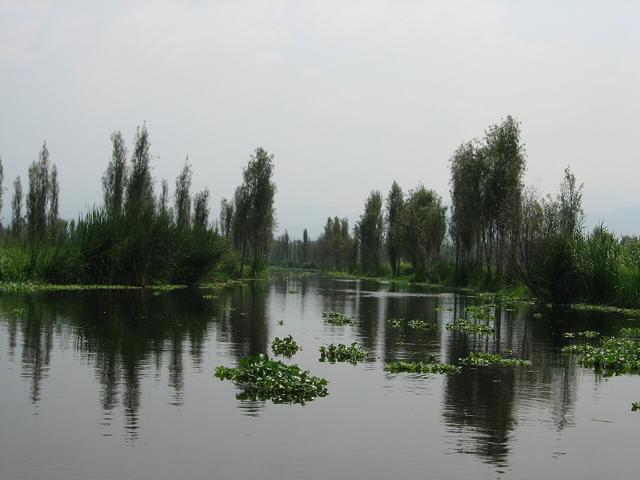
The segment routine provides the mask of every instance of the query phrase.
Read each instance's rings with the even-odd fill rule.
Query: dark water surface
[[[495,478],[632,479],[640,477],[640,413],[630,412],[631,402],[640,400],[640,379],[636,376],[600,377],[559,352],[571,340],[561,336],[564,331],[596,330],[606,335],[639,323],[619,315],[581,314],[526,305],[500,309],[496,334],[486,337],[448,332],[443,325],[462,315],[465,306],[478,300],[454,294],[433,294],[414,288],[360,281],[281,277],[259,284],[212,291],[141,292],[129,291],[44,292],[0,295],[0,476],[1,480],[146,479],[454,479]],[[215,365],[233,366],[239,358],[250,354],[269,352],[271,339],[292,334],[304,349],[290,360],[329,380],[329,395],[302,406],[236,400],[238,386],[213,377]],[[450,364],[474,350],[497,352],[508,350],[533,362],[532,367],[469,369],[453,376],[386,374],[382,363],[396,359],[422,360],[431,355]],[[319,363],[318,347],[323,343],[358,341],[371,355],[360,365]],[[441,328],[428,331],[388,328],[386,319],[400,317],[440,323]],[[334,309],[352,315],[358,322],[350,327],[324,324],[321,312]]]

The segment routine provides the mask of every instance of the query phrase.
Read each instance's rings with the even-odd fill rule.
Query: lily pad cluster
[[[322,312],[322,318],[328,323],[341,326],[342,325],[352,324],[354,319],[342,313],[333,311]]]
[[[327,386],[328,380],[311,375],[309,371],[301,370],[296,364],[288,365],[278,361],[271,360],[266,356],[261,354],[254,356],[246,357],[240,360],[236,368],[230,368],[222,366],[216,367],[215,376],[221,380],[230,380],[241,386],[244,390],[238,395],[238,399],[265,400],[270,400],[275,403],[303,404],[316,398],[328,395]]]
[[[334,344],[324,345],[320,347],[320,361],[323,362],[327,361],[332,363],[339,362],[349,362],[354,364],[365,359],[367,355],[367,352],[359,348],[356,341],[349,346],[342,344]]]
[[[598,344],[590,344],[570,345],[562,348],[563,352],[577,355],[579,359],[579,364],[585,367],[592,368],[597,372],[607,375],[617,375],[627,373],[640,373],[640,342],[625,338],[603,337]]]
[[[394,362],[385,363],[384,370],[393,373],[399,373],[403,372],[412,373],[424,373],[447,374],[455,374],[461,372],[461,367],[456,365],[427,362],[392,361]]]
[[[502,366],[528,366],[532,363],[528,360],[504,357],[498,354],[494,354],[482,352],[471,352],[467,357],[459,359],[459,363],[463,365],[478,366],[489,366],[493,365]]]
[[[274,354],[279,355],[283,355],[287,357],[291,357],[300,350],[302,349],[290,334],[288,336],[282,339],[277,337],[272,341],[271,348]]]

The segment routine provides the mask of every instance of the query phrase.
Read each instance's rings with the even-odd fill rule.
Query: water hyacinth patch
[[[498,366],[531,366],[531,361],[512,358],[507,358],[500,355],[481,352],[471,352],[467,357],[459,359],[460,364],[474,366],[489,366],[493,365]]]
[[[634,328],[628,327],[626,328],[622,328],[619,333],[620,336],[627,337],[640,337],[640,328],[636,327]]]
[[[568,338],[581,337],[589,339],[597,338],[600,335],[599,332],[586,330],[588,331],[574,332],[576,333],[570,332],[565,332],[561,335],[565,338]]]
[[[353,323],[353,319],[350,317],[342,313],[333,311],[322,312],[323,319],[328,323],[335,325],[345,325]]]
[[[461,372],[461,367],[455,365],[426,362],[393,361],[393,362],[386,363],[384,369],[389,372],[394,373],[422,373],[445,374],[455,374]]]
[[[456,319],[452,323],[445,325],[447,330],[460,332],[467,333],[472,333],[489,334],[494,333],[495,330],[493,326],[492,326],[487,323],[475,323],[465,319]]]
[[[349,362],[354,364],[365,359],[368,353],[365,351],[359,348],[356,341],[349,346],[342,344],[330,344],[325,346],[321,346],[319,350],[321,356],[319,361],[323,362],[327,361],[332,363],[339,362]]]
[[[279,355],[283,355],[287,357],[291,357],[300,350],[302,349],[293,338],[290,334],[288,336],[282,339],[277,337],[272,341],[271,348],[274,354]]]
[[[428,322],[421,320],[410,320],[408,323],[409,328],[414,329],[426,330],[432,328],[433,326],[434,325],[428,323]]]
[[[634,402],[633,401],[631,410],[634,411],[640,411],[640,401],[636,402]]]
[[[216,367],[215,376],[221,380],[230,380],[243,387],[243,392],[238,395],[239,399],[264,400],[270,400],[274,403],[304,404],[309,401],[328,395],[326,379],[310,375],[309,371],[303,371],[296,365],[287,365],[279,361],[271,360],[263,354],[247,357],[240,360],[237,368],[230,368],[222,366]]]
[[[595,345],[591,344],[571,345],[562,348],[563,353],[575,354],[579,356],[579,364],[585,367],[592,368],[598,373],[602,373],[605,375],[617,375],[627,373],[640,373],[640,343],[634,340],[622,338],[613,338],[605,337],[600,340],[599,344]]]
[[[403,319],[389,319],[388,318],[387,323],[390,328],[400,328],[402,325]]]

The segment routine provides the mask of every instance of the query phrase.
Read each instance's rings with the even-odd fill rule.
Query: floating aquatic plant
[[[221,380],[230,380],[243,387],[243,392],[237,396],[242,399],[263,400],[270,400],[274,403],[296,403],[303,404],[316,398],[328,395],[326,379],[310,375],[309,371],[302,370],[296,365],[288,365],[281,362],[272,360],[262,354],[256,356],[246,357],[240,360],[236,368],[230,368],[222,366],[216,367],[215,376]]]
[[[284,325],[284,321],[282,320],[278,320],[277,323],[279,326],[283,326]]]
[[[600,335],[599,332],[586,330],[588,331],[574,332],[564,332],[562,335],[563,337],[568,338],[581,337],[589,339],[597,338]]]
[[[634,402],[633,401],[631,410],[634,411],[640,411],[640,401],[636,402]]]
[[[322,317],[328,323],[336,325],[344,325],[353,323],[353,319],[350,317],[342,313],[333,311],[322,312]]]
[[[409,328],[414,329],[426,330],[431,328],[434,326],[433,325],[425,321],[421,320],[410,320],[408,323]]]
[[[474,320],[480,320],[489,321],[495,318],[495,311],[493,305],[473,305],[465,307],[465,312],[469,314]]]
[[[203,299],[208,300],[216,299],[219,298],[215,295],[209,294],[201,296]]]
[[[543,314],[539,312],[533,314],[533,318],[538,319],[543,318]]]
[[[640,373],[640,342],[631,339],[606,337],[601,339],[599,343],[595,345],[591,344],[569,345],[562,348],[562,352],[567,353],[579,355],[579,362],[581,366],[592,368],[597,372],[607,375],[617,375],[627,373]]]
[[[302,349],[293,338],[290,334],[288,336],[282,339],[277,337],[272,341],[271,348],[274,354],[279,355],[283,355],[289,357],[293,356],[297,352]]]
[[[321,356],[319,361],[323,362],[327,361],[332,363],[337,362],[349,362],[354,364],[365,359],[367,355],[367,352],[359,348],[356,341],[349,346],[342,344],[330,344],[325,346],[321,346],[319,350]]]
[[[503,366],[527,366],[531,365],[531,361],[519,359],[500,356],[502,355],[480,352],[470,352],[467,357],[459,359],[459,363],[463,365],[482,366],[488,366],[492,365]]]
[[[492,334],[495,330],[494,327],[486,323],[475,323],[465,319],[456,319],[451,323],[446,325],[446,330],[468,333]]]
[[[424,373],[447,374],[455,374],[460,372],[461,368],[456,365],[444,364],[428,362],[416,362],[394,361],[392,362],[386,363],[384,369],[389,372],[394,373],[399,373],[403,372],[412,373]]]
[[[400,328],[402,324],[403,320],[404,319],[389,319],[388,318],[387,323],[390,328]]]
[[[15,307],[17,308],[13,308],[10,313],[14,315],[22,315],[25,313],[25,309],[21,307]]]
[[[629,327],[625,328],[622,328],[618,334],[624,337],[640,337],[640,328],[636,327],[635,328]]]

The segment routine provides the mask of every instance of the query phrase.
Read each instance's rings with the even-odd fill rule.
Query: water
[[[45,292],[0,295],[0,479],[229,479],[424,479],[503,478],[636,479],[640,413],[630,412],[631,402],[640,400],[640,384],[638,376],[600,377],[561,354],[560,347],[572,341],[561,336],[564,331],[596,330],[606,335],[639,323],[621,316],[575,313],[526,304],[500,310],[497,333],[488,337],[450,333],[443,327],[477,299],[373,282],[333,280],[313,276],[296,278],[279,277],[254,286],[240,286],[218,291],[178,291],[168,292],[108,291]],[[271,339],[291,334],[304,349],[290,360],[329,380],[329,395],[302,406],[236,400],[238,386],[213,377],[215,365],[234,365],[242,356],[269,351]],[[396,359],[421,360],[432,354],[448,364],[474,350],[507,351],[533,362],[533,367],[468,369],[456,376],[386,374],[382,363]],[[318,348],[322,343],[358,341],[370,354],[367,362],[357,365],[318,363]],[[428,331],[388,328],[386,319],[400,317],[439,323],[442,328]],[[322,322],[321,313],[327,310],[343,311],[358,320],[353,326],[333,326]],[[543,318],[533,318],[533,312],[544,312]]]

